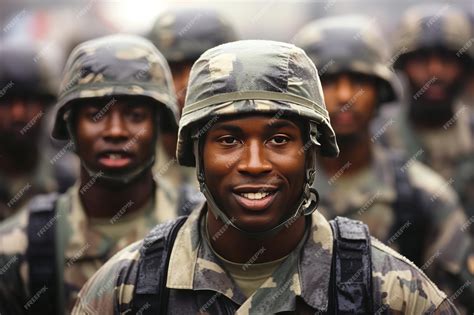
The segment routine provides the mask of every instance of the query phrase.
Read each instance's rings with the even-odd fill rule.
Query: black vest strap
[[[55,207],[58,196],[57,192],[46,195],[40,195],[33,198],[28,204],[29,214],[29,222],[27,227],[28,243],[28,247],[26,253],[29,269],[29,280],[30,300],[26,301],[25,308],[27,308],[29,314],[59,314],[57,299],[59,293],[57,268],[56,263],[56,232]]]
[[[330,312],[334,312],[341,315],[348,314],[373,314],[374,306],[372,284],[372,273],[371,246],[370,237],[367,226],[361,222],[341,217],[337,217],[330,221],[334,236],[334,248],[332,268],[330,298]]]
[[[426,244],[426,235],[428,235],[428,227],[431,226],[430,220],[431,216],[425,211],[432,206],[425,206],[425,204],[419,190],[411,184],[410,180],[406,171],[406,166],[407,160],[397,156],[391,157],[395,174],[395,183],[397,195],[393,205],[396,216],[396,221],[392,227],[390,235],[396,235],[402,229],[404,229],[402,234],[398,237],[397,242],[399,246],[399,252],[414,262],[416,265],[421,266],[423,263],[423,248]]]
[[[166,283],[169,261],[174,242],[177,234],[187,217],[183,216],[163,224],[160,224],[153,229],[144,240],[143,244],[140,250],[141,257],[139,263],[136,287],[132,304],[132,314],[167,314],[167,309],[169,297],[169,289],[166,288]]]

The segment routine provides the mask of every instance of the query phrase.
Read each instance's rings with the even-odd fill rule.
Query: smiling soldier
[[[154,148],[161,129],[177,126],[177,110],[171,74],[164,58],[150,42],[139,37],[123,35],[115,35],[86,42],[80,45],[72,52],[66,66],[58,101],[53,137],[62,140],[68,140],[81,160],[81,181],[63,195],[56,194],[40,196],[33,200],[27,208],[0,226],[0,311],[15,304],[11,297],[15,297],[20,308],[30,313],[53,314],[71,310],[78,292],[82,286],[104,262],[120,249],[145,236],[153,226],[176,216],[178,201],[170,198],[170,194],[160,185],[154,182],[151,167],[154,161]],[[7,300],[9,305],[2,305]]]
[[[315,66],[301,49],[289,44],[270,41],[240,41],[214,47],[202,55],[192,68],[186,101],[179,128],[178,159],[182,165],[196,165],[198,181],[207,201],[202,208],[190,215],[156,227],[143,242],[134,243],[113,257],[83,288],[73,314],[117,314],[122,313],[161,314],[269,314],[289,312],[301,314],[370,314],[374,313],[439,314],[457,314],[456,309],[441,291],[419,270],[410,262],[368,235],[367,228],[361,222],[340,218],[330,223],[316,211],[319,197],[312,185],[315,175],[315,155],[337,156],[338,149],[325,107],[320,83]]]

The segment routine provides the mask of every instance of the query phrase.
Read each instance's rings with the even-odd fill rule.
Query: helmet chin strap
[[[112,174],[106,171],[101,170],[99,171],[95,171],[87,165],[83,159],[79,157],[81,162],[81,166],[85,169],[90,178],[100,178],[110,182],[114,182],[120,184],[127,184],[131,182],[142,174],[151,169],[154,164],[155,160],[155,150],[152,150],[153,154],[151,156],[147,161],[133,169],[127,172],[119,174]],[[77,145],[76,136],[72,127],[72,116],[70,110],[65,113],[64,119],[66,120],[66,124],[72,145],[73,150],[77,155]],[[153,140],[153,144],[157,144],[158,134],[158,127],[154,130]],[[159,126],[157,122],[156,127]]]
[[[205,182],[203,163],[200,153],[199,137],[194,137],[194,145],[193,149],[196,160],[196,170],[201,192],[202,192],[206,199],[209,210],[213,213],[215,217],[220,219],[224,224],[229,225],[243,234],[252,238],[264,238],[272,236],[276,234],[284,228],[291,226],[300,216],[308,216],[317,210],[319,202],[319,195],[316,189],[312,187],[315,175],[315,170],[314,168],[316,156],[316,152],[314,147],[310,149],[310,167],[308,167],[305,173],[305,184],[303,192],[292,215],[288,217],[274,227],[264,231],[249,231],[239,227],[220,209]],[[312,135],[310,137],[311,141],[314,143]],[[310,127],[311,133],[313,132],[312,127]]]

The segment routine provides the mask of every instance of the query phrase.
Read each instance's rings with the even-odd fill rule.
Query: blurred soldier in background
[[[29,199],[36,194],[57,191],[64,192],[75,180],[74,173],[61,163],[51,163],[49,155],[52,149],[48,140],[42,138],[44,123],[50,105],[54,102],[57,89],[58,73],[55,73],[54,68],[47,56],[40,56],[39,51],[32,44],[12,42],[2,42],[0,49],[0,221],[11,215],[27,203]]]
[[[151,42],[140,37],[124,35],[115,35],[85,42],[74,49],[69,58],[65,69],[58,99],[53,138],[69,141],[81,161],[81,171],[80,182],[61,195],[53,194],[39,196],[31,200],[26,208],[0,226],[0,265],[3,269],[0,275],[0,295],[0,313],[2,302],[10,303],[5,296],[11,295],[19,298],[21,304],[29,313],[55,314],[71,308],[79,290],[89,277],[109,258],[120,249],[144,236],[155,224],[176,217],[178,204],[191,207],[190,203],[172,199],[173,195],[163,187],[154,183],[151,168],[154,162],[156,141],[161,131],[176,127],[178,114],[171,75],[165,60]]]
[[[317,153],[334,158],[339,151],[325,106],[320,82],[314,65],[302,50],[290,44],[270,41],[247,40],[225,44],[209,50],[200,57],[191,72],[186,103],[180,123],[177,156],[181,164],[195,166],[201,189],[206,197],[206,204],[189,216],[160,225],[142,242],[131,245],[109,261],[81,290],[74,314],[315,314],[458,314],[451,302],[424,274],[405,258],[369,236],[366,225],[341,217],[329,223],[317,210],[319,196],[312,186],[315,175],[315,158]]]
[[[472,59],[474,50],[470,49],[469,44],[472,44],[472,32],[469,18],[461,11],[448,4],[443,5],[425,5],[414,7],[406,12],[403,16],[393,51],[394,67],[399,70],[406,82],[407,88],[405,99],[396,113],[383,113],[381,119],[385,123],[391,120],[392,124],[386,125],[386,130],[374,130],[382,134],[381,141],[390,147],[404,150],[409,156],[424,162],[442,175],[450,183],[457,180],[454,176],[459,163],[465,155],[473,154],[474,138],[472,119],[472,108],[461,101],[464,86]]]
[[[467,280],[474,282],[474,276],[469,274],[467,258],[469,253],[474,255],[474,248],[469,234],[458,229],[467,220],[453,190],[449,189],[437,192],[444,182],[443,178],[419,162],[394,154],[375,144],[378,137],[370,135],[370,123],[380,105],[386,102],[392,102],[396,99],[395,76],[385,64],[388,59],[387,45],[375,24],[368,18],[357,16],[340,16],[318,20],[304,27],[295,37],[295,43],[306,51],[319,69],[326,105],[342,152],[337,159],[318,158],[318,163],[321,169],[314,183],[321,195],[321,212],[331,219],[339,215],[361,220],[368,225],[371,234],[398,251],[421,267],[443,289],[453,293]],[[465,290],[463,297],[466,298],[474,293],[473,287]],[[470,304],[473,299],[466,299]]]
[[[148,36],[168,61],[172,74],[177,95],[177,101],[180,113],[184,105],[189,74],[193,64],[203,52],[218,45],[237,40],[237,35],[229,21],[214,9],[194,8],[177,8],[163,12],[156,20]],[[163,135],[157,149],[157,162],[153,169],[155,174],[161,174],[166,173],[167,177],[171,179],[176,188],[184,183],[190,183],[197,188],[197,183],[195,179],[195,169],[187,167],[179,166],[176,160],[177,129]]]

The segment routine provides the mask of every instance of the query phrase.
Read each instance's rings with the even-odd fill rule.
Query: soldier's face
[[[119,98],[95,99],[79,101],[82,104],[77,104],[76,123],[77,154],[86,165],[94,171],[99,171],[120,173],[129,171],[147,162],[155,150],[154,135],[154,112],[153,105],[146,99],[134,97],[121,97]]]
[[[301,128],[294,121],[285,119],[275,119],[267,116],[254,115],[218,121],[206,135],[203,150],[205,180],[219,207],[231,218],[235,218],[235,224],[244,229],[252,231],[260,231],[269,229],[277,225],[287,216],[295,211],[295,207],[302,193],[305,174],[305,158]]]
[[[321,78],[325,101],[330,117],[332,126],[338,136],[352,135],[364,131],[368,131],[370,121],[374,114],[377,103],[377,87],[376,79],[366,75],[353,73],[342,73],[331,75],[324,74]]]
[[[8,141],[14,146],[34,145],[38,138],[40,128],[44,119],[45,101],[40,98],[23,96],[12,96],[6,95],[0,98],[0,137],[2,138],[2,142]]]
[[[463,75],[463,70],[462,61],[456,56],[456,52],[453,52],[439,49],[441,50],[425,51],[423,50],[412,53],[406,59],[404,63],[403,69],[408,79],[411,89],[412,98],[415,102],[430,106],[441,105],[452,105],[445,103],[450,103],[456,97]]]
[[[184,106],[187,87],[189,76],[193,63],[194,62],[180,62],[170,63],[170,69],[172,73],[174,85],[176,90],[177,99],[180,112],[181,113]]]

